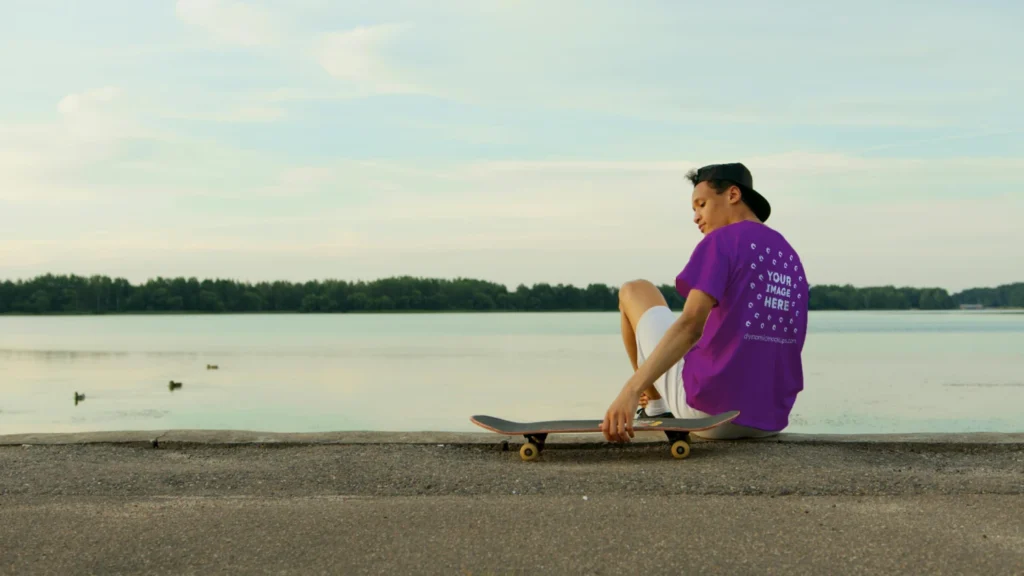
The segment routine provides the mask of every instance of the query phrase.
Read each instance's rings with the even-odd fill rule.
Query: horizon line
[[[270,280],[253,280],[227,276],[207,277],[201,278],[195,275],[161,276],[149,277],[143,281],[133,281],[123,276],[114,276],[106,274],[96,274],[58,273],[48,272],[25,278],[0,278],[0,283],[25,283],[49,277],[81,278],[87,280],[98,277],[115,281],[123,280],[136,287],[151,282],[183,279],[187,281],[195,279],[200,282],[207,281],[226,281],[252,285],[280,283],[303,284],[310,282],[341,282],[350,284],[371,283],[399,279],[411,279],[425,281],[443,281],[452,282],[461,280],[486,283],[503,286],[512,292],[520,286],[533,287],[540,285],[571,287],[583,289],[593,285],[602,285],[616,289],[623,283],[591,282],[583,285],[561,282],[541,281],[528,284],[524,282],[510,284],[478,277],[462,276],[445,277],[404,274],[382,276],[369,280],[360,278],[354,279],[345,279],[337,277],[325,277],[302,280],[291,280],[282,278]],[[886,288],[920,290],[944,290],[951,295],[972,290],[985,289],[999,289],[1024,284],[1023,280],[988,286],[975,286],[958,290],[954,290],[940,286],[923,286],[884,284],[858,286],[851,283],[809,283],[809,287],[853,288],[859,290]],[[657,283],[652,281],[657,287],[672,286],[671,282]]]

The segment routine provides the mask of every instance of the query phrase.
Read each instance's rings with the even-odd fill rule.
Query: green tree
[[[43,290],[38,290],[33,293],[30,301],[29,310],[30,311],[37,314],[44,314],[51,311],[51,299],[48,293]]]
[[[251,290],[245,291],[240,300],[240,307],[241,311],[250,312],[257,312],[263,310],[263,302],[262,298],[258,292]]]
[[[97,314],[152,311],[211,312],[335,312],[393,310],[505,310],[512,311],[597,310],[613,311],[617,309],[617,290],[604,284],[591,284],[584,288],[563,284],[538,283],[532,286],[521,284],[511,291],[501,284],[469,278],[440,279],[403,276],[370,281],[350,282],[332,279],[299,283],[279,281],[254,284],[226,279],[156,278],[134,285],[124,278],[46,274],[26,280],[0,282],[0,313],[93,313]],[[945,289],[885,286],[817,285],[811,287],[809,305],[812,310],[912,309],[939,310],[954,308],[962,304],[979,304],[989,307],[1024,307],[1024,282],[988,288],[973,288],[951,295]],[[670,307],[678,311],[685,301],[671,285],[660,285],[659,289]]]
[[[224,305],[219,295],[215,292],[211,290],[201,290],[199,294],[199,310],[207,312],[220,312],[224,311]]]
[[[584,295],[584,308],[591,310],[613,310],[617,308],[617,291],[604,284],[591,284],[587,286]]]
[[[1006,301],[1006,306],[1017,308],[1024,308],[1024,283],[1006,287],[1007,296]]]
[[[498,307],[493,298],[489,295],[481,291],[477,291],[473,293],[472,302],[472,309],[477,310],[493,310]]]
[[[362,292],[357,292],[347,296],[346,303],[347,309],[354,311],[363,311],[370,308],[370,299],[368,295]]]
[[[321,310],[321,302],[322,298],[318,295],[314,294],[306,294],[304,297],[300,308],[300,312],[307,313],[317,312]]]

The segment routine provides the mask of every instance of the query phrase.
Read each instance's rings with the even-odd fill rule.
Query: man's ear
[[[736,186],[731,186],[728,192],[728,200],[730,204],[736,204],[740,202],[742,198],[742,193],[740,189]]]

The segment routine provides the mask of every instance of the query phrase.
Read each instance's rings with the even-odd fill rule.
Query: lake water
[[[621,343],[617,313],[513,314],[272,315],[52,317],[0,317],[0,433],[168,429],[234,429],[268,431],[419,430],[480,431],[468,419],[479,412],[513,419],[600,418],[632,371]],[[959,312],[812,312],[805,350],[805,390],[798,398],[788,432],[845,433],[1024,431],[1024,314]],[[87,399],[75,406],[73,393],[84,393]],[[170,379],[184,383],[182,389],[169,390]]]

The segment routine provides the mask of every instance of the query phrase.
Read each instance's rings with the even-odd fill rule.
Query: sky
[[[481,278],[505,284],[623,282],[640,277],[670,285],[701,237],[692,220],[687,170],[710,163],[742,161],[774,208],[767,224],[783,233],[800,254],[812,284],[937,286],[951,290],[1024,281],[1024,105],[1024,79],[1014,57],[1024,53],[1024,4],[1009,1],[847,2],[526,1],[258,0],[6,0],[0,13],[0,279],[29,278],[42,273],[121,276],[135,282],[157,277],[232,278],[245,281],[326,279],[365,280],[398,275]]]

